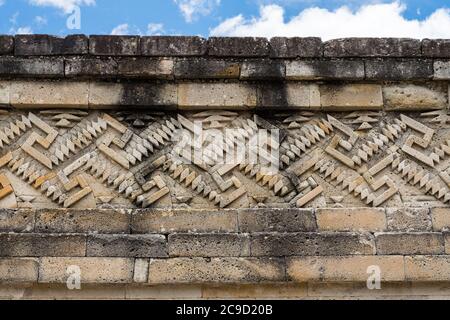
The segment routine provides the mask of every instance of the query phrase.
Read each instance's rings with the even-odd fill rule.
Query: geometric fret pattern
[[[297,112],[286,114],[258,114],[217,110],[211,111],[178,113],[146,112],[144,116],[131,112],[89,112],[77,110],[45,110],[33,112],[13,112],[0,114],[0,208],[137,208],[160,207],[209,209],[267,207],[279,208],[294,207],[348,207],[413,205],[418,206],[441,206],[450,202],[450,129],[446,125],[450,118],[444,111],[419,113],[372,112],[326,113]],[[264,131],[277,131],[277,139],[268,138],[264,150],[258,145],[258,156],[269,164],[276,165],[279,170],[271,171],[261,164],[250,161],[248,157],[230,162],[224,162],[225,158],[241,145],[253,145],[253,137]],[[203,129],[200,140],[196,140],[199,123]]]

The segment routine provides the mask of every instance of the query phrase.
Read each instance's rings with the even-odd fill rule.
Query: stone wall
[[[374,39],[340,39],[323,43],[318,38],[200,38],[196,37],[72,36],[63,39],[45,35],[0,36],[0,298],[268,298],[328,298],[447,297],[450,293],[450,132],[449,123],[450,40]],[[223,160],[240,143],[251,146],[260,132],[277,132],[257,148],[264,165],[243,159],[230,163]],[[68,290],[74,266],[80,273],[82,290]],[[380,276],[382,290],[370,290],[367,286],[375,267]],[[206,134],[200,141],[196,140],[198,124]],[[267,165],[278,170],[268,172]]]

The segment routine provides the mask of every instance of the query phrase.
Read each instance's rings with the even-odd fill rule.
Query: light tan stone
[[[90,108],[95,109],[101,109],[110,107],[114,107],[120,104],[121,99],[124,93],[124,88],[122,84],[116,83],[107,83],[91,82],[89,85],[89,104]]]
[[[202,287],[199,285],[191,285],[166,285],[146,286],[142,285],[138,286],[127,286],[126,291],[126,298],[136,300],[146,300],[161,299],[165,300],[184,299],[198,299],[202,298]]]
[[[433,230],[436,231],[450,230],[450,208],[432,208],[431,211],[431,215],[433,227]]]
[[[380,110],[383,106],[383,102],[381,86],[376,84],[353,84],[351,85],[324,85],[320,86],[321,100],[321,105],[324,110]]]
[[[343,256],[341,257],[296,257],[287,259],[287,274],[290,279],[297,282],[322,281],[327,282],[366,282],[371,274],[369,267],[376,266],[380,268],[382,281],[403,281],[405,276],[404,273],[404,262],[402,256]]]
[[[418,110],[441,109],[445,109],[448,105],[446,89],[441,85],[427,86],[413,85],[409,84],[407,85],[387,85],[383,86],[383,94],[386,110]]]
[[[133,279],[134,261],[133,259],[118,258],[41,258],[39,270],[39,283],[66,283],[69,275],[67,272],[67,268],[71,266],[78,266],[81,271],[81,283],[101,283],[105,284],[128,283],[132,283]]]
[[[16,108],[43,108],[47,109],[54,108],[79,108],[88,109],[88,82],[45,81],[12,81],[10,89],[10,104]]]
[[[28,283],[37,282],[38,276],[38,259],[22,258],[7,258],[9,259],[2,258],[0,261],[0,283]]]
[[[450,80],[450,61],[435,61],[434,64],[434,79],[437,80]]]
[[[334,208],[328,209],[318,209],[316,213],[317,222],[319,230],[324,231],[352,231],[356,232],[361,231],[367,231],[371,232],[382,231],[386,229],[386,219],[385,210],[381,208],[350,208],[348,209]]]
[[[0,105],[3,105],[8,106],[10,103],[10,82],[6,81],[0,81]]]
[[[191,110],[207,108],[212,109],[240,109],[244,110],[256,107],[257,99],[256,88],[250,85],[235,83],[181,83],[178,87],[178,101],[179,109],[184,110]]]
[[[207,286],[204,286],[202,292],[202,298],[207,299],[262,299],[305,298],[308,294],[308,288],[307,284],[287,283],[285,284],[258,284],[254,285],[250,284],[242,285]]]
[[[287,83],[287,99],[289,107],[306,107],[309,109],[316,110],[320,108],[320,95],[319,86],[314,84],[306,84],[293,82]]]
[[[450,256],[406,256],[405,259],[405,272],[407,281],[448,281],[450,277]]]
[[[204,258],[175,258],[162,260],[156,259],[150,260],[149,273],[149,283],[154,284],[168,284],[189,283],[193,284],[200,283],[247,283],[284,281],[285,275],[284,264],[281,259],[261,258],[214,258],[210,259]]]

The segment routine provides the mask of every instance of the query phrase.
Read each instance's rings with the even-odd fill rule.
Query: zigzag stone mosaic
[[[210,111],[183,113],[90,112],[75,110],[44,110],[35,112],[2,112],[0,134],[0,207],[5,208],[179,208],[212,209],[222,208],[287,207],[357,207],[444,206],[450,201],[450,130],[446,125],[450,120],[450,116],[443,111],[407,113],[365,112],[331,113],[304,112],[270,115],[223,111]],[[195,139],[181,145],[174,137],[178,129],[193,135],[196,123],[201,123],[203,128],[221,133],[233,128],[237,141],[248,141],[260,130],[279,130],[278,140],[268,143],[271,150],[276,151],[278,172],[267,172],[258,164],[243,161],[229,164],[221,164],[219,154],[227,153],[235,142],[227,139],[222,146],[211,147],[211,142],[204,139],[199,146]],[[207,158],[185,162],[192,150],[199,147],[208,149]]]

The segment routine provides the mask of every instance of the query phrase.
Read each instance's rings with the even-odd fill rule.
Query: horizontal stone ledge
[[[421,283],[448,283],[450,279],[448,271],[450,267],[450,255],[437,256],[425,255],[409,256],[380,256],[325,256],[291,257],[285,259],[271,258],[199,258],[141,259],[102,257],[52,257],[30,258],[0,258],[0,282],[4,284],[29,284],[34,283],[66,285],[70,275],[80,274],[82,286],[93,284],[135,284],[146,285],[209,284],[300,283],[366,283],[370,276],[375,273],[381,276],[381,284],[414,282]]]
[[[0,41],[0,54],[14,54],[23,56],[68,55],[79,55],[144,56],[202,56],[239,57],[265,57],[269,56],[275,58],[320,57],[441,57],[450,58],[450,39],[426,39],[422,40],[403,38],[355,38],[335,39],[322,43],[320,38],[309,37],[305,38],[295,37],[290,38],[276,37],[271,39],[247,37],[212,37],[208,39],[195,36],[117,36],[93,35],[89,37],[84,35],[70,35],[64,38],[48,35],[18,35],[14,36],[1,36]]]

